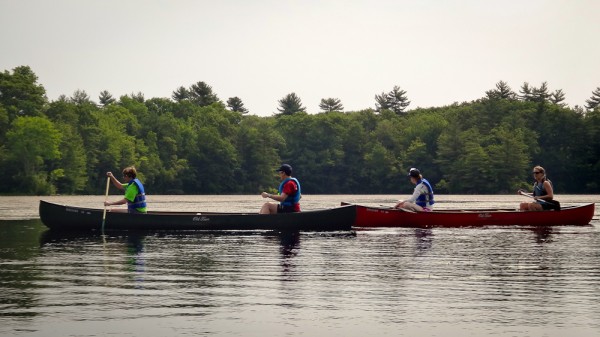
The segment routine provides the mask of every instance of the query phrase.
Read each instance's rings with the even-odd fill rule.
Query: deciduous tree
[[[6,148],[9,160],[21,167],[15,178],[15,186],[20,187],[16,190],[29,194],[34,193],[50,193],[54,191],[48,182],[48,172],[45,171],[46,160],[58,159],[61,155],[59,148],[61,138],[61,134],[55,127],[51,121],[44,117],[18,117],[13,122],[6,136],[7,138]]]
[[[33,72],[29,66],[20,66],[13,69],[12,73],[5,71],[0,73],[0,105],[4,106],[9,116],[9,123],[19,116],[41,116],[45,104],[47,103],[46,92],[43,86],[37,83],[38,77]]]

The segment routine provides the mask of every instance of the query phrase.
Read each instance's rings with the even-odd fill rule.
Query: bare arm
[[[127,199],[123,198],[123,199],[113,202],[107,202],[109,201],[104,202],[105,207],[106,206],[117,205],[122,205],[127,203]]]
[[[535,197],[536,201],[537,199],[546,200],[553,200],[553,189],[551,184],[547,180],[542,184],[544,184],[544,188],[547,194],[543,196],[539,196]]]
[[[276,201],[278,201],[280,202],[285,200],[288,196],[286,193],[282,193],[281,195],[276,195],[265,192],[262,192],[261,195],[264,198],[270,198]]]
[[[111,181],[115,187],[121,190],[124,190],[123,184],[114,177],[113,173],[109,171],[108,173],[107,171],[107,176],[110,177]]]

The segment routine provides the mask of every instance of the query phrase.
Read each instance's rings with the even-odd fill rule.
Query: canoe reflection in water
[[[134,272],[134,281],[139,282],[143,282],[144,280],[143,275],[145,271],[144,246],[144,236],[137,233],[135,233],[127,236],[126,244],[127,250],[127,264],[129,267],[127,271]]]
[[[417,251],[417,255],[419,255],[430,249],[432,247],[433,235],[432,230],[429,228],[416,228],[415,231],[415,236],[417,241],[416,246]]]

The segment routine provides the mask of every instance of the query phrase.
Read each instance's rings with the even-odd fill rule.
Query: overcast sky
[[[409,108],[439,106],[481,98],[502,79],[517,93],[524,82],[537,87],[546,80],[551,91],[562,89],[570,106],[583,105],[600,83],[600,1],[480,0],[459,1],[395,0],[305,0],[301,1],[271,0],[152,1],[148,0],[0,0],[0,72],[22,65],[28,65],[37,74],[51,101],[62,95],[71,96],[76,89],[84,90],[96,102],[101,91],[107,90],[114,96],[142,92],[146,98],[169,97],[180,86],[188,87],[199,81],[207,82],[222,101],[234,96],[240,97],[252,115],[268,116],[277,113],[278,101],[292,91],[298,95],[309,113],[318,113],[321,98],[339,98],[348,112],[374,107],[376,94],[390,91],[396,84],[406,91],[411,104]]]

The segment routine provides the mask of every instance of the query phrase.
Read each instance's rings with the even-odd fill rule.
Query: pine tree
[[[212,87],[204,82],[200,81],[192,85],[188,91],[189,95],[191,101],[200,106],[207,106],[219,101],[219,99],[216,94],[213,93]]]
[[[499,81],[496,85],[496,89],[486,91],[486,94],[489,99],[513,99],[517,96],[508,85],[507,83],[503,81]]]
[[[238,112],[245,114],[249,112],[244,106],[243,102],[242,101],[239,97],[232,97],[227,100],[227,106],[231,111]]]
[[[528,83],[529,82],[524,82],[522,86],[521,87],[519,98],[524,101],[533,101],[533,91],[530,87]]]
[[[329,98],[325,99],[321,99],[319,106],[320,109],[325,112],[340,111],[340,112],[344,110],[344,108],[342,104],[340,99],[336,98]]]
[[[375,95],[376,104],[376,108],[375,110],[379,112],[383,110],[388,109],[393,111],[397,114],[402,114],[410,103],[410,102],[406,96],[406,91],[402,90],[399,86],[395,86],[389,93],[383,93],[380,95]]]
[[[190,96],[188,91],[185,87],[181,86],[176,90],[172,92],[172,99],[177,102],[180,102],[184,100],[189,99]]]
[[[597,87],[595,91],[592,92],[592,97],[591,95],[590,99],[586,100],[586,106],[585,104],[586,109],[590,110],[590,111],[595,109],[596,107],[600,106],[600,87]]]
[[[99,96],[99,101],[101,105],[106,106],[115,102],[117,100],[106,90],[105,90],[101,92]]]
[[[388,101],[387,94],[384,92],[382,92],[381,95],[375,95],[375,100],[376,102],[375,107],[375,111],[380,112],[383,110],[389,109],[390,105]]]
[[[280,100],[279,101],[279,106],[278,111],[283,115],[291,115],[297,112],[306,112],[306,108],[302,106],[301,100],[296,94],[292,92]]]
[[[403,113],[410,103],[410,102],[406,96],[406,90],[401,90],[399,86],[394,86],[393,90],[388,94],[388,102],[392,111],[399,115]]]
[[[565,106],[567,104],[563,103],[562,103],[565,99],[565,95],[562,89],[558,89],[551,94],[549,100],[554,104],[561,106]]]

